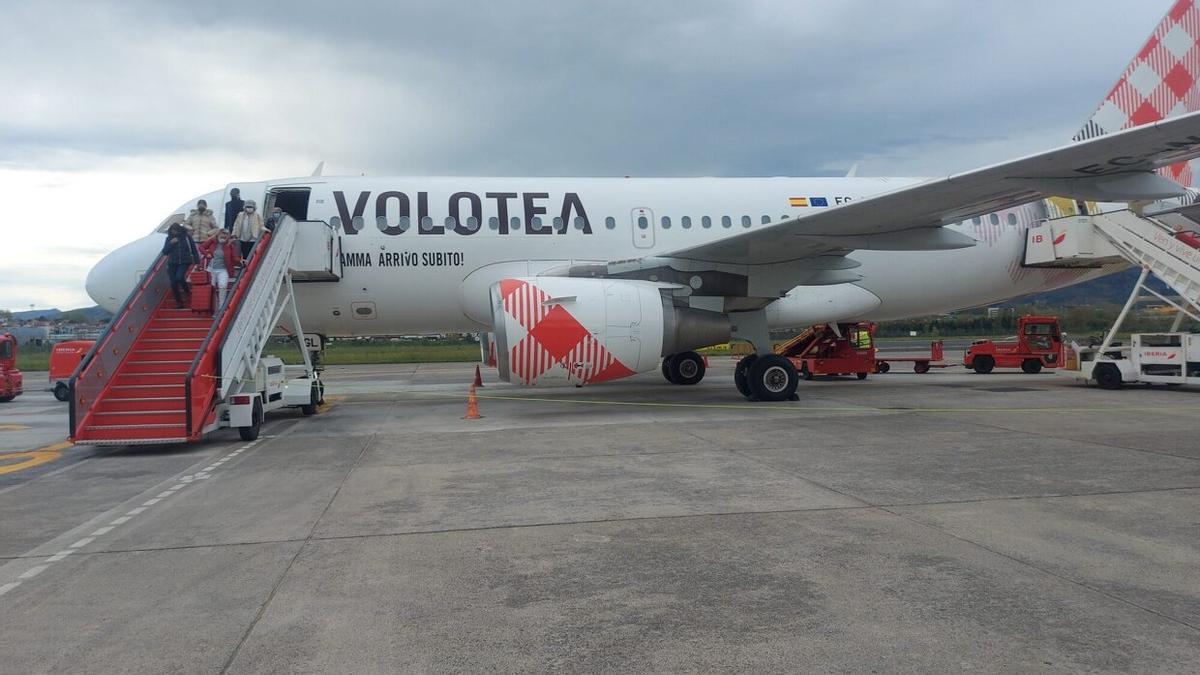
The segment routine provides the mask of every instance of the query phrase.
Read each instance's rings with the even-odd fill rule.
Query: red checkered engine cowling
[[[1074,138],[1084,140],[1185,113],[1200,110],[1200,89],[1197,82],[1200,75],[1200,0],[1177,0],[1093,115]],[[1193,175],[1188,162],[1162,169],[1162,173],[1187,186],[1191,186]]]
[[[662,344],[663,312],[657,290],[638,287],[635,283],[596,279],[547,278],[543,279],[505,279],[493,286],[493,318],[498,347],[498,369],[503,380],[527,385],[548,379],[565,380],[580,384],[601,382],[621,378],[657,367]]]

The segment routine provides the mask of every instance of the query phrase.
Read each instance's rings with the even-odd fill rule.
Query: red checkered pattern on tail
[[[510,349],[510,371],[524,384],[530,384],[556,365],[563,367],[570,378],[575,378],[584,383],[594,383],[636,374],[619,361],[568,311],[561,305],[546,306],[551,297],[532,284],[519,280],[508,279],[500,282],[500,289],[504,310],[529,332]]]
[[[1092,116],[1075,136],[1074,140],[1084,140],[1188,112],[1200,110],[1200,14],[1200,0],[1178,0],[1172,7]],[[1160,169],[1161,173],[1187,186],[1191,186],[1193,175],[1187,162]]]

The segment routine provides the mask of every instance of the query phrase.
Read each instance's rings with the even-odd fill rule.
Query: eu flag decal
[[[826,197],[810,197],[808,200],[809,205],[815,207],[828,207],[828,202]]]

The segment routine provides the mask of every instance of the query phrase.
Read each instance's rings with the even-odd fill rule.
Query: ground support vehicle
[[[73,340],[58,343],[53,346],[49,359],[48,390],[53,392],[56,399],[64,403],[70,399],[69,384],[71,377],[95,342],[91,340]]]
[[[1113,390],[1131,382],[1200,385],[1200,334],[1181,331],[1185,319],[1200,323],[1200,237],[1195,233],[1200,226],[1200,206],[1191,204],[1138,213],[1129,210],[1046,221],[1042,227],[1029,229],[1025,264],[1042,267],[1076,267],[1123,260],[1142,268],[1140,276],[1116,321],[1102,339],[1086,346],[1073,343],[1067,353],[1067,366],[1059,373]],[[1133,334],[1128,347],[1115,340],[1132,309],[1143,299],[1168,304],[1177,313],[1170,328],[1166,332]],[[1176,295],[1161,292],[1148,284],[1151,274],[1167,285]]]
[[[23,393],[23,373],[16,367],[17,345],[16,338],[10,334],[0,335],[0,402],[7,402],[12,400],[17,396]]]
[[[913,369],[916,374],[924,374],[933,368],[945,368],[955,365],[944,361],[944,341],[935,339],[931,344],[929,357],[915,356],[895,356],[884,358],[878,358],[875,365],[875,372],[882,374],[890,372],[892,363],[903,362],[909,362],[913,363]]]
[[[832,375],[854,375],[861,379],[876,371],[876,351],[874,343],[875,324],[865,322],[840,324],[820,324],[807,329],[794,338],[776,348],[776,353],[787,358],[793,363],[802,379],[811,379],[815,376]]]
[[[1063,361],[1063,340],[1057,317],[1047,316],[1026,316],[1018,318],[1018,333],[1015,340],[1006,341],[978,340],[972,343],[964,354],[963,365],[979,374],[988,374],[995,368],[1019,368],[1027,374],[1038,374],[1045,368],[1059,368]]]
[[[246,265],[231,286],[224,303],[209,313],[174,306],[164,258],[157,256],[70,380],[70,435],[75,442],[98,445],[119,445],[196,442],[212,431],[226,427],[237,428],[243,440],[257,439],[266,412],[290,405],[308,416],[316,412],[325,391],[304,339],[293,291],[293,279],[341,277],[335,265],[334,229],[322,221],[296,221],[288,217],[258,241]],[[278,357],[263,355],[271,334],[281,332],[296,338],[303,365],[286,367]],[[329,238],[326,246],[310,246],[324,255],[307,256],[297,253],[297,239]]]

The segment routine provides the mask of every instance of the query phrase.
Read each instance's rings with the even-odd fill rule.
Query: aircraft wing
[[[1200,113],[1191,113],[980,169],[934,179],[839,206],[815,209],[811,213],[715,241],[659,255],[663,258],[729,265],[753,265],[776,264],[857,249],[894,250],[932,250],[962,248],[975,244],[972,238],[941,226],[1052,196],[1099,201],[1155,200],[1184,194],[1185,190],[1153,170],[1200,156]]]

